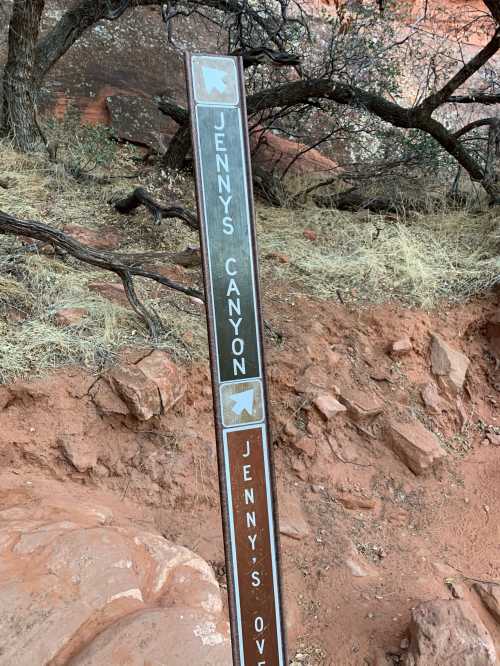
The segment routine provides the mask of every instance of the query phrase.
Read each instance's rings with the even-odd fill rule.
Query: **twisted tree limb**
[[[498,94],[482,93],[478,92],[467,95],[450,96],[447,101],[448,103],[465,104],[471,104],[494,105],[500,104],[500,95]]]
[[[192,212],[182,206],[180,203],[176,202],[169,206],[165,206],[154,200],[150,193],[141,187],[137,187],[126,197],[114,202],[114,206],[117,211],[123,214],[130,214],[142,204],[148,209],[154,217],[156,224],[160,224],[162,219],[167,218],[176,218],[180,219],[192,229],[196,231],[199,227],[198,219]]]
[[[130,304],[139,317],[143,319],[147,326],[152,337],[157,338],[161,332],[162,327],[158,316],[143,305],[136,293],[133,281],[134,276],[150,279],[172,289],[193,297],[203,298],[202,294],[197,290],[175,282],[161,275],[143,268],[137,264],[137,254],[132,261],[127,255],[121,255],[117,253],[98,251],[77,241],[61,231],[39,222],[20,220],[0,210],[0,234],[22,236],[35,239],[51,245],[83,262],[114,273],[120,277]]]
[[[186,156],[191,149],[191,134],[189,124],[189,111],[171,99],[165,96],[158,96],[156,99],[159,110],[177,123],[178,127],[175,133],[169,143],[168,148],[162,160],[163,166],[172,169],[182,169],[186,160]]]

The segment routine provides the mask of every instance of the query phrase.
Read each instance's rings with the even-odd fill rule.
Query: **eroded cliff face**
[[[147,98],[164,91],[182,101],[185,95],[184,70],[182,60],[182,49],[217,51],[217,32],[210,23],[189,17],[176,24],[176,40],[180,48],[176,49],[168,44],[159,8],[152,6],[129,12],[117,22],[103,21],[90,30],[74,45],[49,74],[46,81],[45,106],[53,110],[58,117],[63,116],[71,105],[81,109],[85,122],[110,122],[110,117],[106,102],[107,96],[127,94]],[[429,27],[437,32],[450,34],[459,27],[469,23],[473,17],[488,10],[481,0],[415,0],[404,0],[408,5],[408,25],[413,24],[424,16],[426,6]],[[349,0],[305,0],[312,13],[319,13],[322,8],[334,13],[347,4]],[[45,14],[45,28],[60,20],[66,4],[64,0],[55,0]],[[0,67],[5,60],[8,24],[6,20],[0,26]],[[467,33],[465,41],[476,46],[485,42],[487,35],[478,28]],[[374,5],[377,0],[359,0]],[[169,123],[157,121],[161,128]],[[7,0],[5,8],[12,3]]]
[[[404,0],[399,3],[399,10],[406,4],[406,10],[402,12],[407,14],[406,24],[410,25],[418,21],[433,32],[450,35],[455,34],[456,30],[463,29],[470,24],[473,19],[478,19],[488,11],[482,0]],[[307,0],[314,13],[318,13],[322,10],[335,13],[352,3],[352,0]],[[469,43],[480,47],[487,39],[483,21],[477,21],[478,25],[474,28],[467,31],[466,35],[462,34],[462,39]],[[360,3],[376,5],[378,0],[359,0]]]

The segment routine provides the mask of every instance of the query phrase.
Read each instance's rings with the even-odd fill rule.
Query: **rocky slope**
[[[404,663],[412,666],[494,664],[500,644],[498,604],[499,562],[498,482],[500,441],[498,296],[430,313],[388,305],[359,309],[298,297],[288,303],[275,288],[264,300],[270,328],[268,350],[290,647],[296,664],[358,666]],[[26,663],[93,664],[123,663],[124,653],[158,666],[166,650],[175,655],[172,632],[181,632],[197,663],[227,663],[227,634],[221,623],[219,593],[207,561],[225,586],[209,376],[207,364],[178,367],[162,351],[125,351],[118,365],[97,378],[76,367],[33,383],[15,383],[0,390],[1,527],[0,606],[4,646],[13,644]],[[29,661],[40,635],[46,661]],[[10,652],[3,654],[0,664],[11,664]]]

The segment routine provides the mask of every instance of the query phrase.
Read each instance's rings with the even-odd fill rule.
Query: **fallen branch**
[[[176,218],[180,219],[192,229],[197,230],[199,227],[198,219],[194,214],[177,202],[169,206],[165,206],[155,201],[151,195],[142,187],[136,187],[131,194],[124,198],[114,202],[114,206],[117,211],[123,214],[130,214],[142,204],[148,209],[154,217],[156,224],[160,224],[162,219],[169,218]]]
[[[397,214],[407,210],[417,211],[422,209],[423,205],[416,201],[403,201],[393,197],[381,195],[371,196],[366,194],[355,186],[345,191],[324,195],[317,195],[313,198],[315,203],[320,207],[335,208],[339,210],[355,212],[361,210],[368,210],[375,213],[393,213]]]
[[[148,252],[120,254],[121,259],[130,266],[139,266],[157,260],[168,260],[175,264],[185,267],[195,267],[201,265],[200,247],[188,245],[183,251],[174,253],[170,252]]]
[[[20,220],[0,210],[0,234],[23,236],[47,243],[83,262],[114,273],[118,275],[122,282],[128,299],[136,314],[144,320],[152,337],[157,338],[161,331],[161,323],[157,315],[146,308],[138,298],[133,282],[133,277],[141,277],[153,280],[169,288],[194,297],[203,298],[202,294],[197,290],[177,283],[161,275],[143,268],[137,264],[137,256],[132,261],[125,255],[99,251],[91,247],[82,244],[61,231],[39,222]]]

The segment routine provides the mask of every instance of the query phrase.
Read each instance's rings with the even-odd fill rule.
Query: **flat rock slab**
[[[115,250],[120,246],[121,240],[120,234],[115,230],[109,227],[103,227],[99,229],[92,229],[75,224],[71,224],[63,226],[63,232],[70,236],[81,243],[97,249],[106,250]]]
[[[349,417],[357,422],[370,422],[383,412],[383,405],[375,395],[368,393],[364,393],[355,389],[340,388],[340,392],[338,398],[341,403],[346,407]]]
[[[436,333],[431,333],[431,356],[432,372],[437,377],[444,388],[449,390],[452,394],[456,394],[462,391],[470,361],[463,353],[454,349]]]
[[[387,442],[390,447],[409,469],[417,475],[423,474],[432,467],[446,455],[435,435],[428,430],[418,421],[415,420],[408,423],[390,421],[386,430],[387,436]]]
[[[118,95],[113,95],[106,98],[107,107],[110,113],[112,134],[118,139],[149,147],[156,152],[163,153],[166,148],[163,137],[167,132],[170,136],[175,130],[176,124],[160,112],[154,101],[145,97]]]
[[[298,498],[288,493],[281,493],[279,505],[279,521],[280,533],[295,540],[302,540],[310,534],[310,529],[303,512]]]
[[[347,408],[337,400],[334,396],[327,394],[321,394],[314,399],[313,403],[327,421],[339,414],[347,412]]]

